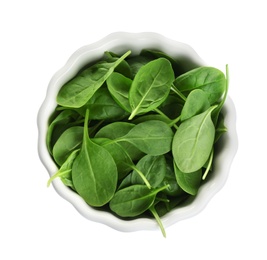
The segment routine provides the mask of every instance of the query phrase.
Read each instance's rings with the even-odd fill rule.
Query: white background
[[[0,132],[1,167],[0,188],[0,259],[106,259],[112,257],[116,259],[232,259],[267,259],[267,210],[266,136],[266,99],[267,53],[266,28],[267,22],[265,1],[230,0],[218,1],[213,0],[159,1],[138,0],[132,1],[120,0],[104,1],[100,0],[46,1],[0,1],[0,70],[1,74],[0,87]],[[45,97],[47,85],[55,72],[63,66],[71,54],[81,46],[97,41],[108,34],[117,31],[138,32],[151,31],[191,45],[208,64],[223,70],[229,63],[230,77],[230,86],[229,95],[235,102],[237,113],[237,128],[239,140],[239,149],[232,165],[227,183],[202,212],[196,216],[167,228],[167,239],[162,238],[160,231],[150,231],[127,233],[118,232],[106,226],[86,220],[66,201],[59,196],[52,187],[46,188],[48,173],[40,161],[37,152],[37,113]]]

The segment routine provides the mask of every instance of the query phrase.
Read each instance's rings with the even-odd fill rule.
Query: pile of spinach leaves
[[[103,208],[124,219],[129,219],[151,215],[156,219],[165,237],[165,231],[160,217],[178,206],[190,197],[196,196],[200,186],[212,169],[215,145],[223,133],[227,131],[221,111],[227,95],[228,85],[227,68],[226,76],[218,69],[211,67],[198,67],[186,72],[180,63],[163,52],[145,49],[139,55],[131,56],[131,50],[120,56],[111,52],[105,52],[102,59],[81,70],[75,77],[62,86],[57,96],[58,105],[50,118],[46,142],[49,151],[59,170],[48,180],[48,185],[58,176],[64,184],[77,193],[92,207]]]

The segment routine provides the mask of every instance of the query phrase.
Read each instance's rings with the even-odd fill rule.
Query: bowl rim
[[[103,38],[98,41],[84,46],[75,51],[69,58],[64,66],[55,73],[49,82],[45,98],[38,112],[37,118],[38,134],[38,153],[41,161],[51,177],[58,169],[50,156],[46,146],[45,138],[48,126],[48,122],[49,118],[56,106],[56,95],[63,84],[76,75],[78,71],[88,63],[100,58],[106,50],[115,51],[119,52],[128,50],[130,45],[132,48],[132,53],[137,54],[142,48],[151,47],[162,50],[172,56],[178,56],[186,59],[190,58],[189,63],[191,67],[196,66],[207,65],[192,47],[187,44],[170,39],[160,34],[152,32],[133,33],[125,32],[115,32]],[[166,228],[180,221],[194,216],[202,211],[211,199],[224,185],[228,177],[231,165],[238,148],[238,142],[236,128],[236,112],[233,100],[228,96],[223,108],[223,112],[225,117],[225,124],[228,130],[222,138],[224,148],[216,157],[215,164],[216,170],[216,175],[211,178],[201,186],[197,195],[191,203],[179,208],[173,210],[161,218],[164,227]],[[124,232],[142,230],[154,230],[159,228],[155,220],[151,218],[139,218],[132,220],[124,220],[119,218],[108,212],[98,210],[93,208],[86,204],[82,198],[63,184],[59,179],[55,179],[52,184],[57,193],[63,198],[72,204],[81,215],[92,221],[104,224],[114,229]],[[216,163],[221,160],[225,162],[222,164]]]

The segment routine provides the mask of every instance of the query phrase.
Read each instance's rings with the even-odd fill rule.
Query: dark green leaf
[[[136,165],[136,168],[143,173],[143,174],[152,187],[156,188],[157,187],[161,184],[166,174],[166,169],[167,171],[165,158],[163,155],[155,156],[149,155],[147,155],[140,159]],[[134,170],[131,174],[131,184],[144,184],[144,182],[138,173]]]
[[[121,58],[117,59],[113,62],[101,61],[88,68],[83,71],[78,75],[64,85],[60,90],[58,94],[57,99],[58,104],[67,107],[78,108],[86,104],[88,101],[94,94],[103,84],[110,75],[119,64],[123,60],[132,52],[128,51]]]
[[[215,106],[213,106],[206,111],[187,120],[181,123],[179,127],[174,136],[172,146],[172,151],[173,157],[178,168],[183,172],[187,173],[194,172],[202,168],[208,159],[210,155],[213,146],[215,134],[215,128],[211,119],[211,113]]]
[[[171,85],[174,79],[174,74],[170,62],[164,58],[160,58],[150,62],[140,68],[133,81],[130,89],[129,96],[129,100],[132,112],[129,118],[130,119],[139,114],[142,114],[150,111],[158,107],[167,97],[169,93]]]
[[[171,119],[174,119],[180,116],[184,103],[177,95],[169,94],[169,95],[165,101],[160,105],[158,109],[160,109],[165,115]]]
[[[139,215],[145,212],[153,203],[156,197],[157,193],[166,188],[166,187],[150,190],[152,189],[148,189],[146,185],[141,185],[133,185],[126,188],[120,190],[116,192],[114,196],[110,202],[110,209],[118,215],[122,217],[134,217]]]
[[[95,137],[98,138],[106,138],[114,140],[114,139],[118,139],[126,135],[135,125],[131,123],[125,122],[113,122],[103,127],[96,133]],[[139,159],[143,156],[143,152],[142,152],[132,144],[126,141],[121,141],[120,144],[124,149],[133,161]]]
[[[172,197],[177,196],[179,197],[183,195],[184,193],[184,192],[178,184],[176,178],[174,170],[173,162],[173,158],[170,156],[166,156],[166,173],[164,178],[162,182],[162,185],[168,185],[168,189],[167,187],[163,192],[165,194]]]
[[[55,144],[53,148],[53,155],[54,159],[58,165],[62,165],[73,151],[79,148],[80,148],[82,142],[83,136],[83,127],[79,126],[73,126],[75,127],[71,127],[64,131]]]
[[[152,59],[145,57],[141,56],[137,55],[139,56],[130,57],[128,60],[128,64],[130,65],[132,76],[133,74],[133,78],[136,75],[140,68],[152,60]]]
[[[210,106],[207,96],[203,90],[199,89],[195,89],[190,92],[188,96],[181,112],[181,121],[183,121],[190,118],[191,117],[201,113],[207,110]]]
[[[88,127],[87,127],[89,115],[87,111],[84,127],[84,133],[82,146],[79,154],[75,160],[73,164],[72,171],[72,176],[73,182],[75,189],[79,194],[88,204],[92,206],[99,207],[104,205],[110,201],[114,194],[116,190],[118,177],[117,168],[113,158],[107,150],[91,141],[88,135]]]
[[[176,179],[179,186],[186,192],[192,195],[196,195],[200,186],[201,182],[202,174],[202,169],[200,169],[196,171],[188,173],[185,173],[180,170],[174,162],[174,167]]]
[[[112,97],[107,88],[105,87],[101,87],[101,88],[97,90],[88,102],[82,107],[76,110],[81,114],[84,115],[87,108],[90,112],[90,120],[120,120],[128,116],[129,114],[122,109]]]
[[[116,164],[118,172],[118,178],[121,179],[127,175],[131,170],[132,169],[131,165],[133,165],[133,164],[132,160],[127,152],[119,143],[110,142],[110,139],[106,138],[93,138],[92,141],[100,145],[104,148],[110,153],[114,160]]]
[[[114,69],[114,72],[117,72],[123,75],[128,78],[132,78],[133,77],[131,68],[127,61],[126,60],[122,60],[118,66]],[[107,55],[107,61],[112,62],[113,62],[120,58],[120,55],[116,54],[115,53],[106,51],[105,54],[106,57]]]
[[[57,178],[60,177],[61,181],[67,186],[71,187],[73,190],[75,189],[73,185],[71,171],[72,173],[72,167],[73,163],[77,156],[80,150],[79,149],[75,150],[70,154],[66,160],[62,165],[58,171],[50,178],[47,184],[48,187],[52,181]]]
[[[216,143],[220,138],[223,134],[227,132],[227,128],[224,123],[224,117],[222,113],[220,113],[218,119],[217,126],[216,124],[215,138],[214,143]]]
[[[132,80],[128,78],[127,78],[121,74],[114,72],[113,72],[108,79],[107,82],[108,89],[114,99],[117,103],[119,105],[126,111],[130,113],[131,112],[131,108],[129,102],[128,95],[129,97],[129,92],[132,82]]]
[[[171,150],[171,145],[173,137],[173,133],[170,127],[165,123],[161,121],[157,120],[152,120],[144,122],[138,124],[124,136],[116,140],[119,141],[124,141],[129,142],[135,146],[144,153],[156,156],[157,155],[165,154]]]
[[[174,59],[165,53],[161,51],[157,50],[153,50],[145,49],[141,51],[140,55],[141,55],[149,59],[165,58],[171,62],[173,70],[174,70],[176,77],[180,75],[185,72],[185,71],[180,61]]]
[[[52,150],[55,143],[58,139],[61,134],[68,128],[71,126],[75,125],[79,117],[79,115],[76,111],[70,110],[63,110],[55,117],[49,125],[46,137],[46,144],[50,154],[52,154]]]
[[[192,89],[202,89],[206,94],[211,105],[212,105],[219,101],[225,91],[226,81],[224,74],[219,70],[215,68],[211,67],[200,67],[189,71],[176,78],[174,82],[175,87],[180,91],[186,95],[188,95]]]

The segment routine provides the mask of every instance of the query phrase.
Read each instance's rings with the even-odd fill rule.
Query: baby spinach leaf
[[[171,129],[167,124],[162,121],[156,120],[148,120],[150,121],[143,122],[138,124],[125,135],[115,140],[120,142],[125,141],[130,143],[137,147],[138,149],[147,154],[154,155],[154,156],[164,154],[171,150],[171,145],[173,137],[173,133]]]
[[[101,128],[95,135],[96,138],[104,138],[115,139],[123,136],[127,134],[131,130],[135,127],[135,124],[127,122],[113,122],[111,123],[106,125]]]
[[[101,88],[97,90],[87,103],[82,107],[77,109],[78,112],[84,116],[85,114],[86,109],[89,109],[90,113],[90,120],[120,120],[124,118],[130,114],[124,111],[117,103],[112,97],[107,88],[105,87],[101,87]]]
[[[183,121],[191,117],[201,113],[207,110],[210,106],[207,96],[203,90],[199,89],[195,89],[190,92],[188,96],[181,112],[181,121]]]
[[[137,124],[147,121],[152,120],[157,120],[162,121],[169,125],[171,122],[172,124],[172,120],[171,120],[167,117],[162,116],[164,115],[158,114],[147,114],[137,117],[131,121],[132,123]]]
[[[110,139],[106,138],[93,138],[92,141],[100,145],[106,149],[110,153],[114,160],[116,164],[118,172],[118,178],[121,179],[125,177],[132,169],[131,165],[133,165],[132,159],[131,159],[129,155],[119,143],[110,142]]]
[[[163,58],[158,59],[150,62],[140,68],[133,81],[130,89],[129,96],[129,100],[132,111],[129,120],[133,119],[136,115],[145,113],[150,111],[158,107],[167,97],[169,93],[172,83],[174,79],[174,74],[170,63],[167,59]]]
[[[78,149],[76,150],[75,150],[70,154],[66,160],[62,165],[58,171],[48,180],[47,186],[49,186],[53,180],[59,177],[60,177],[61,181],[67,186],[71,187],[74,191],[75,189],[73,185],[71,173],[72,171],[72,167],[73,163],[77,156],[80,150]]]
[[[109,203],[110,209],[118,215],[122,217],[134,217],[139,215],[143,213],[151,207],[156,197],[157,193],[165,189],[167,187],[163,187],[155,189],[150,189],[145,185],[136,184],[138,185],[133,185],[126,188],[120,190],[116,192],[114,196]]]
[[[164,58],[165,58],[171,62],[173,70],[174,70],[176,77],[180,75],[185,72],[185,71],[180,61],[174,59],[165,53],[161,51],[157,50],[145,49],[143,49],[140,54],[140,55],[151,59]]]
[[[212,119],[215,125],[217,125],[217,122],[221,112],[223,106],[226,100],[227,95],[229,86],[229,76],[228,65],[226,65],[226,75],[225,90],[223,96],[218,105],[214,110],[212,113]]]
[[[174,136],[172,146],[172,151],[173,157],[177,166],[182,172],[189,173],[194,172],[200,169],[205,164],[209,157],[213,146],[215,134],[215,128],[211,119],[211,113],[215,108],[217,106],[213,106],[206,111],[187,120],[181,123],[179,127]]]
[[[85,120],[84,127],[83,140],[81,150],[79,154],[73,163],[72,172],[72,176],[73,182],[75,189],[78,193],[88,204],[92,206],[99,207],[104,205],[110,201],[114,194],[116,190],[118,177],[117,168],[113,158],[108,151],[104,148],[91,141],[88,134],[88,127],[87,127],[89,115],[89,110],[87,110]]]
[[[66,160],[71,153],[78,148],[80,148],[82,142],[83,136],[83,127],[79,126],[73,126],[75,127],[71,127],[64,131],[55,144],[53,148],[53,157],[57,164],[61,166]]]
[[[176,208],[176,207],[180,205],[188,199],[191,195],[185,192],[179,196],[171,197],[168,202],[160,201],[156,204],[155,205],[155,209],[156,209],[158,214],[160,217],[163,216],[168,213],[172,210]]]
[[[197,194],[199,188],[201,183],[202,173],[202,169],[200,169],[196,171],[188,173],[185,173],[180,170],[174,162],[174,169],[177,182],[180,187],[186,192],[194,196]]]
[[[178,185],[174,171],[173,160],[172,156],[170,156],[166,155],[166,173],[164,178],[162,182],[162,185],[168,185],[168,189],[167,187],[163,192],[165,194],[172,197],[177,196],[181,196],[184,194],[184,190]]]
[[[105,61],[101,61],[84,70],[78,75],[62,86],[57,96],[57,104],[67,107],[78,108],[86,104],[87,102],[102,85],[114,70],[120,63],[123,60],[132,52],[128,50],[122,57],[111,62]]]
[[[131,123],[127,122],[113,122],[103,127],[96,133],[95,138],[105,138],[112,139],[112,140],[121,138],[121,137],[126,135],[135,125]],[[120,144],[133,161],[138,160],[143,156],[143,152],[142,152],[132,144],[126,141],[121,141]]]
[[[117,72],[123,75],[128,78],[132,78],[133,77],[131,68],[127,61],[125,59],[120,62],[120,63],[114,70],[114,72]],[[105,54],[106,58],[107,56],[107,61],[112,62],[113,62],[120,58],[120,55],[117,54],[113,52],[106,51]]]
[[[118,171],[118,176],[119,180],[123,178],[132,170],[136,171],[138,174],[142,179],[149,189],[152,188],[150,184],[143,173],[135,166],[132,160],[127,152],[120,144],[112,141],[112,140],[105,138],[93,138],[95,139],[91,139],[96,143],[99,144],[110,152],[116,164]]]
[[[129,92],[132,82],[132,80],[116,72],[113,72],[107,80],[107,83],[108,89],[115,101],[126,111],[130,113],[131,112],[131,108],[129,102],[128,95],[129,97]]]
[[[215,144],[226,131],[227,133],[227,128],[224,123],[224,118],[223,114],[220,113],[218,119],[218,121],[216,127],[215,138],[214,142]]]
[[[165,101],[157,108],[164,113],[168,118],[173,119],[174,119],[181,115],[181,112],[184,105],[184,101],[178,96],[177,95],[169,94],[169,95]]]
[[[76,111],[70,110],[63,110],[55,117],[49,125],[47,132],[46,139],[46,144],[49,152],[52,154],[52,150],[54,145],[58,139],[61,134],[68,128],[74,124],[74,126],[79,117],[79,115]]]
[[[140,159],[136,165],[136,168],[143,173],[145,177],[152,187],[156,188],[157,187],[161,184],[166,174],[166,163],[165,158],[163,155],[155,156],[149,155],[145,155],[144,157]],[[142,179],[138,173],[134,170],[131,174],[131,184],[144,184],[143,180]]]
[[[189,71],[176,78],[174,82],[174,85],[176,88],[187,96],[191,90],[196,89],[202,89],[206,94],[211,105],[215,104],[222,96],[225,90],[225,82],[226,80],[224,74],[219,70],[215,68],[211,67],[204,67],[204,66]]]
[[[132,76],[133,74],[133,78],[136,75],[140,68],[152,60],[152,59],[138,55],[137,56],[131,57],[127,60],[129,65],[130,65]]]

